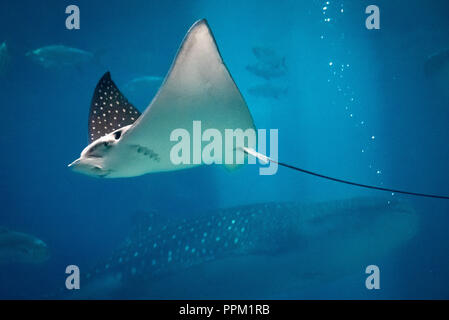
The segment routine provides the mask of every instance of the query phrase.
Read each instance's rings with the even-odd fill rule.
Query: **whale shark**
[[[108,258],[99,262],[81,274],[81,287],[72,298],[96,299],[109,298],[194,299],[243,299],[270,298],[294,288],[302,288],[338,279],[349,274],[364,273],[366,266],[378,262],[389,253],[405,245],[417,232],[419,225],[418,216],[410,203],[392,198],[372,198],[366,197],[313,203],[277,202],[238,206],[213,211],[205,214],[187,215],[188,219],[163,219],[156,213],[141,214],[130,234]]]
[[[25,263],[38,264],[46,261],[49,257],[49,251],[47,246],[44,241],[41,240],[32,235],[7,229],[7,228],[0,226],[0,264],[13,263]]]
[[[177,129],[185,129],[191,136],[194,134],[192,126],[193,121],[200,121],[204,131],[208,129],[216,130],[224,136],[225,129],[239,130],[255,129],[253,119],[243,98],[231,75],[223,61],[208,23],[204,19],[197,22],[190,28],[181,45],[170,69],[156,95],[142,115],[120,92],[108,73],[103,76],[95,89],[89,116],[89,144],[82,152],[80,157],[68,166],[73,170],[90,176],[108,178],[132,177],[155,172],[180,170],[200,165],[195,163],[174,164],[171,159],[170,151],[174,144],[170,138],[173,131]],[[236,142],[235,146],[223,145],[222,155],[233,155],[238,152],[245,154]],[[246,147],[255,148],[255,141],[243,142]]]

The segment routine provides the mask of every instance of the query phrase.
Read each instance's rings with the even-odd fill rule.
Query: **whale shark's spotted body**
[[[144,219],[135,231],[104,265],[95,269],[94,273],[100,273],[104,270],[115,268],[123,271],[125,276],[143,275],[147,278],[169,273],[179,268],[180,264],[187,267],[221,257],[230,252],[241,254],[248,253],[261,247],[261,241],[267,241],[264,251],[269,250],[275,251],[283,242],[288,240],[290,227],[288,222],[279,218],[279,211],[289,210],[289,204],[282,205],[272,203],[266,204],[221,210],[211,215],[190,220],[184,220],[153,225],[153,219]],[[260,232],[259,227],[266,231],[263,238],[259,236]]]
[[[394,200],[371,198],[355,198],[351,199],[310,204],[288,203],[267,203],[235,207],[211,212],[205,216],[161,223],[161,216],[154,217],[150,214],[144,215],[126,241],[105,261],[96,265],[90,272],[84,274],[83,287],[80,293],[82,297],[96,298],[109,297],[145,297],[188,298],[201,297],[216,298],[227,294],[217,282],[228,277],[226,284],[244,281],[263,271],[267,274],[254,282],[264,289],[270,289],[266,282],[281,275],[286,277],[288,284],[299,278],[302,282],[312,279],[322,279],[347,272],[354,260],[372,264],[372,258],[391,250],[415,234],[417,225],[416,215],[410,206]],[[198,294],[209,286],[213,296]],[[201,285],[192,288],[192,282],[183,287],[182,283],[189,280]],[[185,288],[182,292],[173,293],[180,288]],[[248,291],[256,286],[248,285]]]

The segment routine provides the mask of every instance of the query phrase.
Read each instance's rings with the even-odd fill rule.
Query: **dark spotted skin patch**
[[[88,131],[89,137],[89,144],[99,138],[108,134],[115,130],[134,123],[141,114],[123,95],[112,80],[109,71],[102,76],[95,89],[91,104],[89,115]]]

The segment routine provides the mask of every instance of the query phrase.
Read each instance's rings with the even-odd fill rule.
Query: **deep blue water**
[[[379,193],[320,180],[283,168],[274,176],[260,177],[255,166],[248,166],[231,173],[219,167],[204,167],[183,171],[145,175],[137,178],[102,180],[76,174],[66,168],[86,145],[88,110],[93,91],[100,77],[109,69],[119,88],[135,77],[147,75],[165,76],[183,36],[196,20],[206,17],[213,31],[225,62],[247,102],[258,128],[279,128],[279,156],[282,161],[327,174],[364,183],[421,192],[449,194],[448,101],[423,73],[427,56],[449,47],[448,1],[375,1],[381,11],[381,30],[366,30],[364,8],[372,3],[368,1],[265,1],[111,1],[10,1],[0,3],[0,42],[7,42],[10,61],[0,75],[1,127],[0,187],[1,195],[0,225],[38,236],[47,243],[51,251],[51,259],[42,265],[0,265],[0,298],[38,298],[64,285],[66,265],[77,264],[83,270],[99,259],[104,258],[124,239],[132,225],[132,213],[154,208],[171,216],[185,216],[190,213],[261,201],[321,201],[359,195],[375,195]],[[412,200],[421,218],[420,232],[407,245],[382,259],[382,291],[368,291],[360,280],[365,274],[351,274],[302,292],[285,293],[284,298],[426,298],[449,298],[448,222],[449,201],[402,197]],[[275,82],[289,90],[278,99],[251,95],[248,88],[266,81],[249,73],[245,66],[255,61],[250,49],[255,46],[272,47],[285,58],[288,73]],[[75,68],[45,69],[24,55],[28,51],[51,44],[62,44],[98,54],[99,59]],[[81,30],[65,29],[65,7],[77,3],[81,12]],[[147,104],[136,98],[136,105],[142,112]],[[148,92],[148,103],[156,92]]]

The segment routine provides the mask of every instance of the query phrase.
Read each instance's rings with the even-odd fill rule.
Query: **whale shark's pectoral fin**
[[[160,89],[150,105],[123,138],[123,142],[149,146],[170,146],[170,134],[176,129],[185,129],[193,137],[193,121],[201,121],[201,130],[216,129],[222,134],[224,140],[226,129],[240,129],[244,131],[248,129],[255,129],[252,117],[240,92],[223,61],[211,31],[206,21],[202,20],[194,24],[185,37],[179,49],[175,59]],[[231,145],[228,151],[235,153],[234,149]],[[255,147],[255,141],[249,147]],[[223,159],[225,154],[223,149]]]
[[[125,97],[120,91],[112,80],[109,72],[106,72],[100,80],[97,85],[94,92],[90,107],[88,129],[90,143],[105,135],[114,131],[115,130],[134,123],[141,114]]]

